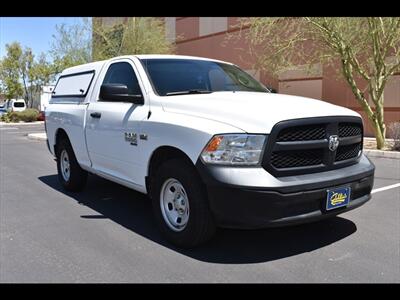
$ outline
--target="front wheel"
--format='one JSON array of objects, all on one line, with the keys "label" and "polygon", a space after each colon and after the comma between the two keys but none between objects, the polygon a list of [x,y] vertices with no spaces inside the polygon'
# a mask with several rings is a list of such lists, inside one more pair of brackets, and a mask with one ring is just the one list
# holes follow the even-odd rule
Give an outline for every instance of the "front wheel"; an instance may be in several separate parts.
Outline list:
[{"label": "front wheel", "polygon": [[215,223],[209,208],[207,196],[204,188],[197,173],[192,165],[183,160],[178,159],[174,159],[166,162],[158,169],[152,181],[151,194],[154,213],[159,227],[166,238],[171,242],[179,247],[190,248],[201,244],[212,238],[216,229]]}]

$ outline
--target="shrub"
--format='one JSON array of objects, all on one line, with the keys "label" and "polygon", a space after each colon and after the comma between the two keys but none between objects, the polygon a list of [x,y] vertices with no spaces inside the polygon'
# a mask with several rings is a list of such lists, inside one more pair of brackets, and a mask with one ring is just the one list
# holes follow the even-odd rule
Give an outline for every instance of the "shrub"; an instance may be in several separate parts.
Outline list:
[{"label": "shrub", "polygon": [[1,120],[2,122],[6,122],[7,123],[12,122],[11,119],[12,113],[10,112],[8,112],[6,113],[1,116]]},{"label": "shrub", "polygon": [[392,150],[399,151],[400,151],[400,120],[399,122],[395,122],[389,125],[389,133],[390,137],[394,139],[394,143],[392,149]]},{"label": "shrub", "polygon": [[18,113],[16,112],[9,112],[8,115],[9,122],[19,122],[20,120],[18,116]]},{"label": "shrub", "polygon": [[1,121],[9,123],[10,122],[21,122],[19,121],[27,122],[31,122],[36,121],[39,115],[39,111],[35,109],[26,109],[26,110],[19,112],[9,112],[1,116]]},{"label": "shrub", "polygon": [[26,109],[26,110],[19,112],[14,112],[18,114],[19,121],[30,122],[36,121],[39,115],[39,111],[35,109]]}]

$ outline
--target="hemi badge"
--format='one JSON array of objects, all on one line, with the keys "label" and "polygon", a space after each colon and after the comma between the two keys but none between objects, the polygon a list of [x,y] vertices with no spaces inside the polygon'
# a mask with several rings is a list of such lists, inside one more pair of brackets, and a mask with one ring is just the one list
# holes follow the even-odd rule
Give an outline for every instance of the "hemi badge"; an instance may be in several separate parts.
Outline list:
[{"label": "hemi badge", "polygon": [[147,134],[140,134],[140,139],[143,140],[147,140],[148,137]]}]

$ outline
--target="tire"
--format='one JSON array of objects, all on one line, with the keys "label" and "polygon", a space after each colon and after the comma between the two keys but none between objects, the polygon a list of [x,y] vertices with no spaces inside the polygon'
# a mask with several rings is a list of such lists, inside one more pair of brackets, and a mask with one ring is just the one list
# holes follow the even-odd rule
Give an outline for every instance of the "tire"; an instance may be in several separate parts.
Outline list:
[{"label": "tire", "polygon": [[[76,192],[83,190],[86,184],[88,175],[86,171],[82,169],[76,159],[74,152],[70,143],[68,139],[62,139],[57,146],[57,151],[56,155],[57,159],[57,164],[58,178],[63,187],[67,190]],[[69,168],[66,167],[65,162],[63,165],[62,160],[66,161],[64,160],[67,159],[69,163]],[[65,172],[66,168],[70,172]],[[63,175],[63,168],[65,173]],[[69,176],[65,175],[69,174]]]},{"label": "tire", "polygon": [[[171,159],[162,164],[155,173],[151,181],[151,195],[153,209],[156,221],[162,233],[168,241],[177,246],[183,248],[191,248],[199,245],[211,239],[215,233],[216,227],[213,217],[210,210],[206,192],[198,174],[192,165],[181,159]],[[168,193],[174,190],[179,190],[179,185],[183,186],[183,191],[176,200],[183,199],[188,203],[188,214],[183,213],[182,222],[186,225],[174,224],[181,226],[178,228],[172,224],[170,224],[175,222],[168,219],[168,215],[174,211],[175,207],[171,210],[172,203],[181,202],[179,201],[172,202],[164,201],[169,197],[164,197],[161,193]],[[180,212],[187,208],[185,204]],[[162,204],[168,202],[169,205]],[[171,185],[171,189],[167,188]],[[182,198],[182,194],[185,194]]]}]

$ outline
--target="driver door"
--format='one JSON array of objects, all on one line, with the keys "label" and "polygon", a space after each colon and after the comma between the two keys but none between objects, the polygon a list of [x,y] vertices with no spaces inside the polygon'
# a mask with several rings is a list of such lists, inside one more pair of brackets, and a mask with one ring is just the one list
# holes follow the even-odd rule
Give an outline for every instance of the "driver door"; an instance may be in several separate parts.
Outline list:
[{"label": "driver door", "polygon": [[[140,147],[139,140],[140,125],[142,120],[146,118],[149,110],[148,101],[145,99],[143,104],[138,105],[130,102],[121,102],[101,100],[97,100],[89,103],[87,114],[86,137],[89,156],[92,163],[92,168],[102,174],[111,176],[132,184],[138,183],[139,179],[137,170]],[[112,62],[109,66],[101,84],[110,83],[123,84],[127,86],[130,94],[140,94],[146,97],[135,66],[132,61],[127,59]]]}]

